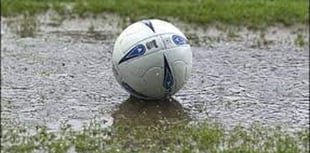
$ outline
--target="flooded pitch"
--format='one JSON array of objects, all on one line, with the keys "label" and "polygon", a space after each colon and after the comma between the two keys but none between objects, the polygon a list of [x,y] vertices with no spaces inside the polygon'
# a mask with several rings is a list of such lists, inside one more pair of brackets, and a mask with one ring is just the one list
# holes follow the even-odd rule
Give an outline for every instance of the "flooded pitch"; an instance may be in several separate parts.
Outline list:
[{"label": "flooded pitch", "polygon": [[63,122],[70,124],[76,129],[80,129],[85,124],[94,119],[108,126],[118,122],[135,122],[143,124],[149,124],[147,120],[151,122],[158,122],[167,120],[172,122],[185,120],[219,122],[228,128],[239,124],[247,127],[257,123],[269,126],[279,126],[289,130],[304,129],[309,127],[309,56],[308,47],[297,47],[292,40],[295,35],[288,31],[276,31],[266,36],[271,42],[263,46],[257,45],[255,33],[243,32],[234,40],[221,39],[223,32],[213,30],[201,32],[200,29],[193,29],[185,30],[181,23],[175,26],[181,26],[181,30],[187,33],[192,42],[193,62],[193,69],[191,77],[187,84],[174,96],[170,99],[156,103],[142,102],[129,96],[118,84],[114,78],[111,67],[111,55],[114,42],[121,29],[117,18],[77,19],[65,20],[58,26],[52,25],[46,15],[40,18],[39,30],[34,38],[19,38],[8,24],[9,19],[4,19],[1,24],[1,87],[1,123],[17,126],[25,126],[45,125],[51,130],[57,130]]}]

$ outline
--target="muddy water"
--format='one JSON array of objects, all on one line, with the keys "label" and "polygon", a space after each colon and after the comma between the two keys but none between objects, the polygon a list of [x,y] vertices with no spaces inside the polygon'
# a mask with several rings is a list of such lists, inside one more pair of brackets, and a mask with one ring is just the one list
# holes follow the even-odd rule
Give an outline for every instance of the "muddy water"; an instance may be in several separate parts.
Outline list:
[{"label": "muddy water", "polygon": [[[222,123],[225,127],[230,128],[236,125],[250,126],[257,123],[269,126],[281,126],[288,130],[292,130],[308,128],[309,118],[309,56],[308,47],[296,47],[293,40],[294,35],[289,29],[277,30],[271,34],[266,36],[272,43],[264,46],[256,45],[257,39],[259,34],[248,31],[240,30],[238,39],[230,40],[225,38],[225,33],[214,30],[189,29],[179,22],[181,29],[191,36],[193,56],[193,71],[190,79],[183,89],[170,99],[156,103],[145,103],[130,97],[117,83],[113,76],[111,69],[111,54],[114,41],[121,30],[117,17],[112,18],[106,17],[94,19],[77,19],[65,20],[58,26],[53,26],[51,19],[46,15],[39,17],[40,27],[34,38],[19,38],[9,22],[18,22],[12,19],[3,19],[1,25],[1,112],[2,124],[8,124],[16,126],[25,126],[45,125],[51,130],[57,130],[64,123],[71,124],[75,129],[79,129],[91,120],[96,120],[108,126],[118,122],[134,122],[138,124],[148,124],[148,119],[152,122],[171,121],[181,121],[190,119],[194,121],[213,121]],[[92,24],[95,31],[89,30]]]}]

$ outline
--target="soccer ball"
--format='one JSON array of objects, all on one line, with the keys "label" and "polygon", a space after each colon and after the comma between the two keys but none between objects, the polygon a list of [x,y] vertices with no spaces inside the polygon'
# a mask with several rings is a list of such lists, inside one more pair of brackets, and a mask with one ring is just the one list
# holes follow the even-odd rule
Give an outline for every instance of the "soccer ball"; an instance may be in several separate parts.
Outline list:
[{"label": "soccer ball", "polygon": [[181,89],[188,79],[189,79],[192,67],[192,54],[190,46],[186,37],[178,28],[167,22],[156,19],[149,20],[144,20],[134,23],[126,28],[118,37],[114,45],[112,58],[114,75],[119,84],[128,92],[133,96],[143,99],[160,99],[174,94]]}]

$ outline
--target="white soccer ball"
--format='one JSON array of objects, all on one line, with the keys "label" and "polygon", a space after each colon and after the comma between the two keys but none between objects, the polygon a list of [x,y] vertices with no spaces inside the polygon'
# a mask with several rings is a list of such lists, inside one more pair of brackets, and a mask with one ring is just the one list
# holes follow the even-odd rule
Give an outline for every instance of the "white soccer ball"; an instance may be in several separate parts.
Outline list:
[{"label": "white soccer ball", "polygon": [[112,58],[113,64],[113,72],[116,79],[122,87],[132,95],[138,98],[147,99],[160,99],[174,94],[181,89],[188,79],[189,79],[192,67],[192,54],[190,46],[186,37],[178,28],[167,22],[156,19],[152,19],[150,20],[144,20],[134,23],[126,28],[119,36],[116,41],[114,46]]}]

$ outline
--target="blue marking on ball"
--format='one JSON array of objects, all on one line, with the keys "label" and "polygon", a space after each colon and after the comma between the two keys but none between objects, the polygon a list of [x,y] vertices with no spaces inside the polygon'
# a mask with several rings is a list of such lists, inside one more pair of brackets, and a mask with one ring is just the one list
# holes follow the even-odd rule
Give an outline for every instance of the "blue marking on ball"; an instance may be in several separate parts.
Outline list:
[{"label": "blue marking on ball", "polygon": [[133,58],[140,56],[144,54],[146,50],[145,46],[141,44],[139,44],[133,48],[120,60],[119,64],[121,64],[121,63]]},{"label": "blue marking on ball", "polygon": [[171,89],[174,83],[173,75],[172,74],[169,64],[165,55],[164,56],[164,78],[163,85],[165,89],[169,92],[171,92]]},{"label": "blue marking on ball", "polygon": [[145,20],[141,21],[143,23],[147,26],[155,33],[155,31],[151,21],[149,20]]},{"label": "blue marking on ball", "polygon": [[186,38],[183,37],[178,35],[173,35],[172,38],[173,42],[177,45],[181,45],[188,44]]}]

